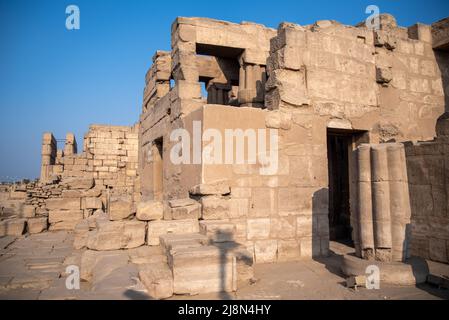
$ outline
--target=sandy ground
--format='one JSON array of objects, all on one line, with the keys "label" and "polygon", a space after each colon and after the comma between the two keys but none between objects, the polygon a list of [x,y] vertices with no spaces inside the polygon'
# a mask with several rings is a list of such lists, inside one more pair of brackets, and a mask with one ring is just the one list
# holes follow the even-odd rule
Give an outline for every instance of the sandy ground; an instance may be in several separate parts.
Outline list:
[{"label": "sandy ground", "polygon": [[[106,266],[105,273],[93,284],[81,283],[81,290],[68,290],[65,285],[66,275],[65,276],[66,265],[79,263],[80,251],[72,250],[73,235],[65,232],[49,232],[41,234],[17,238],[6,237],[0,238],[0,299],[145,299],[149,299],[145,289],[138,279],[136,265],[131,264],[123,265],[116,269]],[[331,243],[332,254],[328,257],[310,261],[255,265],[256,283],[242,287],[236,293],[224,293],[189,296],[175,296],[170,299],[258,299],[269,300],[290,299],[297,300],[312,299],[347,300],[374,299],[378,300],[413,299],[449,299],[449,290],[441,289],[425,284],[414,287],[406,287],[382,285],[379,290],[370,290],[363,288],[356,290],[345,287],[345,279],[339,268],[341,255],[352,249],[337,243]],[[429,263],[430,271],[446,272],[449,270],[449,265]]]}]

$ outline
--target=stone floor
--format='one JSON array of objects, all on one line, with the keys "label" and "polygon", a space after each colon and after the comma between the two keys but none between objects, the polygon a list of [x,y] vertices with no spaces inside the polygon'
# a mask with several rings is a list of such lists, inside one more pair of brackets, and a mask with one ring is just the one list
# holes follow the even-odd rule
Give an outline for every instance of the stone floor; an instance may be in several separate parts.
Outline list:
[{"label": "stone floor", "polygon": [[[66,290],[66,265],[79,265],[81,252],[72,248],[73,236],[65,232],[50,232],[20,238],[8,237],[0,238],[0,299],[149,299],[145,289],[138,279],[138,266],[129,258],[132,254],[126,251],[117,252],[94,272],[92,284],[82,282],[80,290]],[[349,248],[335,243],[331,244],[332,256],[312,261],[257,265],[255,269],[256,283],[241,288],[234,294],[225,293],[190,296],[176,296],[171,299],[350,299],[449,299],[449,290],[436,288],[426,284],[418,287],[381,286],[380,290],[359,289],[355,290],[344,287],[344,278],[339,270],[340,254]],[[448,270],[449,266],[432,263],[429,269]]]}]

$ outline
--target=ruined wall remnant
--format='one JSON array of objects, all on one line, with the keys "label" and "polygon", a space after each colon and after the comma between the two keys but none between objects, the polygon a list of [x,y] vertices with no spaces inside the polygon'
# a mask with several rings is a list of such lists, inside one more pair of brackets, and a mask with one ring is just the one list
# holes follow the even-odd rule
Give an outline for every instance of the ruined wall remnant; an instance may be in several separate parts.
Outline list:
[{"label": "ruined wall remnant", "polygon": [[437,261],[449,263],[449,242],[448,189],[447,189],[449,178],[448,147],[449,137],[447,113],[438,119],[437,130],[438,136],[434,141],[414,143],[407,143],[406,148],[407,164],[410,193],[412,232],[411,254]]}]

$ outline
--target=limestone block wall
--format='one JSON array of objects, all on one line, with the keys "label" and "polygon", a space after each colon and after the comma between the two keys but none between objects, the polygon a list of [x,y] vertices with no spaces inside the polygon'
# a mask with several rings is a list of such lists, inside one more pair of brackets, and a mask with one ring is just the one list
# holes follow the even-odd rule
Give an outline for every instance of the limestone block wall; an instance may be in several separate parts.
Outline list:
[{"label": "limestone block wall", "polygon": [[449,226],[448,203],[449,161],[448,163],[449,152],[448,143],[437,139],[431,142],[410,143],[406,144],[406,153],[410,195],[411,207],[412,239],[411,237],[411,254],[419,256],[436,261],[449,263]]},{"label": "limestone block wall", "polygon": [[[432,49],[431,26],[417,25],[407,28],[399,27],[392,16],[382,15],[380,31],[369,30],[364,26],[345,26],[333,21],[320,21],[306,27],[282,22],[277,31],[252,23],[236,24],[201,18],[178,18],[172,26],[172,49],[170,53],[157,52],[147,75],[143,111],[140,119],[139,142],[139,172],[143,200],[159,200],[164,202],[164,220],[177,220],[180,216],[203,220],[202,225],[223,222],[235,227],[235,236],[238,241],[246,244],[258,262],[290,260],[327,254],[329,243],[329,189],[327,143],[328,130],[340,130],[352,135],[351,151],[362,143],[377,143],[432,139],[435,135],[435,121],[444,110],[444,93],[441,68],[443,64]],[[205,164],[173,165],[170,161],[170,152],[176,143],[170,140],[171,133],[177,129],[186,129],[191,138],[195,133],[194,121],[201,121],[200,134],[208,129],[216,129],[222,133],[227,129],[274,129],[278,131],[278,171],[271,175],[260,175],[261,164]],[[238,59],[239,69],[237,103],[225,106],[212,104],[226,99],[214,99],[235,85],[235,79],[222,80],[225,69],[217,68],[218,58]],[[181,210],[169,202],[188,198],[201,204],[199,216],[194,203]],[[398,248],[399,239],[388,247],[392,260],[402,260],[406,253]],[[357,182],[350,162],[351,190],[351,211],[355,208]],[[206,81],[214,97],[202,98],[200,83]],[[215,189],[216,184],[230,188],[219,192]],[[372,249],[379,252],[384,248],[382,244]],[[207,61],[198,55],[214,56]],[[392,185],[401,182],[393,179]],[[203,188],[209,192],[197,192]]]},{"label": "limestone block wall", "polygon": [[137,170],[138,158],[138,127],[92,125],[84,138],[82,153],[77,153],[77,144],[73,134],[67,134],[63,149],[57,150],[56,140],[51,133],[44,134],[42,163],[43,173],[39,184],[29,191],[29,204],[35,212],[39,211],[43,215],[48,217],[51,230],[73,230],[77,223],[90,216],[97,211],[109,211],[111,205],[115,200],[120,199],[132,203],[140,200],[140,193]]},{"label": "limestone block wall", "polygon": [[357,255],[367,260],[390,261],[405,261],[410,255],[409,251],[411,230],[409,193],[404,146],[398,143],[386,143],[377,145],[361,144],[355,152],[356,162],[356,206],[350,221],[353,228],[353,237]]},{"label": "limestone block wall", "polygon": [[268,66],[269,79],[266,88],[265,106],[271,110],[283,109],[295,113],[308,113],[324,119],[338,119],[346,121],[346,127],[369,131],[372,142],[419,140],[429,140],[435,136],[435,121],[444,111],[444,94],[440,64],[432,48],[431,27],[420,25],[420,33],[412,32],[416,26],[409,29],[397,26],[393,16],[381,15],[381,29],[377,31],[370,30],[362,25],[355,27],[345,26],[333,21],[321,21],[309,26],[301,26],[285,23],[279,26],[278,34],[271,42],[271,50]]}]

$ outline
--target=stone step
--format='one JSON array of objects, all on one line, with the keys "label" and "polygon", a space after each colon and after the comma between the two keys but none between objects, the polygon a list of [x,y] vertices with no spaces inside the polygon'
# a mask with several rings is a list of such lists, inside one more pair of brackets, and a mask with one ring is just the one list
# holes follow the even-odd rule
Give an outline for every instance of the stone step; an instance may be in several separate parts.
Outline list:
[{"label": "stone step", "polygon": [[227,242],[231,242],[235,240],[236,228],[235,224],[227,221],[217,220],[204,220],[200,222],[200,233],[206,236],[211,242],[218,243]]},{"label": "stone step", "polygon": [[177,250],[183,248],[197,247],[207,245],[209,239],[204,235],[198,233],[182,234],[175,234],[171,233],[160,236],[160,244],[163,250],[168,254],[173,250]]},{"label": "stone step", "polygon": [[163,299],[171,297],[173,294],[173,277],[172,272],[169,267],[166,263],[155,263],[153,264],[147,264],[139,266],[139,278],[142,283],[147,289],[149,296],[155,299]]},{"label": "stone step", "polygon": [[215,246],[208,245],[202,246],[183,248],[179,248],[171,251],[168,255],[168,260],[170,268],[173,274],[173,290],[174,294],[189,294],[191,295],[203,293],[224,292],[231,292],[237,290],[237,276],[236,259],[233,253]]},{"label": "stone step", "polygon": [[184,220],[166,220],[148,221],[147,244],[151,246],[155,246],[159,245],[159,238],[161,235],[170,234],[199,233],[199,224],[197,219],[188,219]]}]

